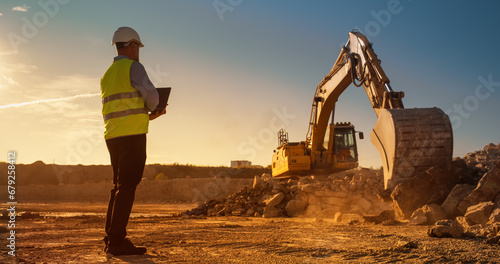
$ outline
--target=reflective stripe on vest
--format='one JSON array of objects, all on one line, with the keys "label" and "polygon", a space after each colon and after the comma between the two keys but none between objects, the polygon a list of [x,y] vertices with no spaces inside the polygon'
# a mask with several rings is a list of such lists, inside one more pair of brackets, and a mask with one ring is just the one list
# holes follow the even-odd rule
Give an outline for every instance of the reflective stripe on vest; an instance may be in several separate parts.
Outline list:
[{"label": "reflective stripe on vest", "polygon": [[116,100],[119,99],[125,99],[139,97],[142,95],[137,91],[135,92],[131,92],[114,94],[106,97],[103,100],[102,98],[102,103],[104,104],[110,101]]},{"label": "reflective stripe on vest", "polygon": [[147,133],[149,121],[148,111],[145,107],[145,102],[139,91],[132,86],[130,82],[130,68],[134,61],[129,59],[124,58],[119,60],[114,61],[101,79],[101,93],[103,106],[102,111],[105,126],[104,139],[109,139],[122,136],[134,135]]},{"label": "reflective stripe on vest", "polygon": [[129,115],[142,114],[148,114],[148,111],[144,108],[139,108],[137,109],[129,109],[121,111],[108,113],[109,114],[104,115],[104,121],[106,121],[113,118],[124,117]]}]

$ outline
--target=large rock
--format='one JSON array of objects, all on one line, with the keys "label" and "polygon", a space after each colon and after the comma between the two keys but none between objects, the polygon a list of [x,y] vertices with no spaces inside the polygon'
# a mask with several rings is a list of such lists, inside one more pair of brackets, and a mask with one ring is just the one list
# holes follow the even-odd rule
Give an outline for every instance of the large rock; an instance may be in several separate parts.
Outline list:
[{"label": "large rock", "polygon": [[357,222],[360,223],[364,222],[364,220],[362,216],[357,214],[353,214],[352,213],[348,214],[343,214],[342,217],[342,222],[353,223]]},{"label": "large rock", "polygon": [[428,230],[428,235],[432,237],[440,237],[438,238],[447,237],[452,237],[457,238],[461,237],[464,231],[463,230],[462,226],[457,222],[453,220],[441,220],[437,222],[436,221],[435,225]]},{"label": "large rock", "polygon": [[311,193],[306,193],[308,197],[308,203],[309,205],[320,206],[322,203],[320,199],[322,198],[320,197],[318,197]]},{"label": "large rock", "polygon": [[386,211],[382,211],[380,214],[371,216],[363,216],[363,217],[365,221],[374,223],[379,224],[385,221],[390,220],[394,220],[395,216],[395,215],[394,211],[390,210],[384,210]]},{"label": "large rock", "polygon": [[496,205],[496,203],[500,203],[500,193],[498,194],[497,195],[494,199],[493,201]]},{"label": "large rock", "polygon": [[337,213],[338,213],[340,209],[338,206],[337,208],[331,207],[333,208],[329,208],[322,210],[322,217],[327,218],[329,218],[334,219]]},{"label": "large rock", "polygon": [[432,205],[425,205],[422,207],[414,211],[410,219],[410,223],[418,225],[424,224],[428,224],[431,225],[438,221],[446,218],[446,215],[440,206],[435,204],[430,204]]},{"label": "large rock", "polygon": [[298,200],[294,199],[289,201],[285,208],[286,211],[288,216],[293,217],[299,216],[304,210],[308,203],[302,200]]},{"label": "large rock", "polygon": [[321,186],[319,184],[315,183],[311,183],[307,184],[301,185],[301,191],[313,194],[321,189]]},{"label": "large rock", "polygon": [[466,232],[464,232],[463,236],[471,238],[475,238],[478,237],[482,238],[486,238],[489,233],[490,232],[488,228],[486,228],[479,224],[471,226],[468,227]]},{"label": "large rock", "polygon": [[340,198],[331,196],[332,197],[321,197],[320,201],[323,203],[336,206],[340,206],[340,207],[344,206],[345,202],[345,200],[344,198]]},{"label": "large rock", "polygon": [[252,185],[253,189],[259,189],[260,185],[263,181],[261,177],[255,176],[254,178],[253,187]]},{"label": "large rock", "polygon": [[325,204],[321,204],[321,206],[322,210],[331,209],[338,211],[336,212],[341,211],[342,208],[338,206],[331,205]]},{"label": "large rock", "polygon": [[279,204],[283,201],[284,195],[283,193],[279,192],[270,198],[264,201],[264,202],[266,205],[266,207],[274,207]]},{"label": "large rock", "polygon": [[280,210],[273,207],[265,207],[263,213],[262,217],[265,218],[272,218],[280,216]]},{"label": "large rock", "polygon": [[464,216],[469,225],[477,225],[475,224],[485,225],[488,221],[491,213],[495,205],[491,202],[483,202],[468,208]]},{"label": "large rock", "polygon": [[462,226],[464,232],[467,232],[470,227],[470,226],[467,222],[465,218],[466,217],[460,216],[458,217],[456,217],[455,220],[458,223]]},{"label": "large rock", "polygon": [[337,192],[331,191],[315,191],[314,194],[315,196],[326,197],[330,197],[345,198],[347,195],[347,193],[340,191],[335,191]]},{"label": "large rock", "polygon": [[322,210],[321,206],[317,205],[308,205],[304,211],[303,210],[302,216],[307,217],[317,217],[322,215]]},{"label": "large rock", "polygon": [[426,225],[428,220],[427,217],[423,211],[419,209],[416,209],[412,214],[410,218],[410,224],[415,225]]},{"label": "large rock", "polygon": [[302,200],[303,201],[307,204],[309,200],[309,198],[307,194],[307,193],[300,192],[296,195],[295,195],[294,199],[298,200]]},{"label": "large rock", "polygon": [[456,184],[460,183],[460,172],[468,169],[467,166],[463,160],[454,160],[450,167],[433,167],[425,172],[419,174],[414,177],[403,182],[397,185],[391,195],[393,202],[393,206],[396,213],[397,217],[401,218],[408,219],[415,210],[426,204],[442,204],[445,200],[450,192]]},{"label": "large rock", "polygon": [[446,199],[441,206],[441,207],[446,214],[447,216],[452,217],[457,216],[457,214],[456,209],[460,202],[470,194],[475,187],[471,185],[467,184],[457,184],[452,190]]},{"label": "large rock", "polygon": [[337,223],[343,222],[342,221],[343,215],[341,212],[337,212],[334,217],[333,221]]},{"label": "large rock", "polygon": [[363,213],[367,213],[372,208],[372,204],[367,200],[361,197],[359,198],[354,200],[353,202],[360,208]]},{"label": "large rock", "polygon": [[482,202],[491,201],[500,193],[500,161],[494,168],[483,176],[479,182],[476,188],[461,202],[457,208],[460,214],[464,214],[470,206],[477,204]]},{"label": "large rock", "polygon": [[428,224],[433,224],[441,220],[446,219],[447,216],[440,206],[436,204],[430,204],[432,205],[427,205],[423,207],[424,209],[424,211],[428,219]]},{"label": "large rock", "polygon": [[498,204],[497,202],[491,214],[490,215],[489,219],[488,224],[500,223],[500,201]]},{"label": "large rock", "polygon": [[496,223],[492,225],[492,229],[494,235],[495,233],[497,236],[500,235],[500,223]]},{"label": "large rock", "polygon": [[273,179],[271,174],[267,173],[263,173],[261,176],[262,180],[267,181]]}]

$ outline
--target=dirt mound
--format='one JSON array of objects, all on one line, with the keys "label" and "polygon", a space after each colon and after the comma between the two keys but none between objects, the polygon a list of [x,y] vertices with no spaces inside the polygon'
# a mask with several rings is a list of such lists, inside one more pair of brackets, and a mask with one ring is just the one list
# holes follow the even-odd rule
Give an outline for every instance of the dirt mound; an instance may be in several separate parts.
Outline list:
[{"label": "dirt mound", "polygon": [[[392,210],[392,206],[399,203],[384,202],[376,196],[383,191],[383,175],[381,171],[364,169],[356,169],[340,173],[332,174],[327,177],[317,177],[312,175],[283,180],[274,179],[267,173],[259,177],[255,176],[253,186],[246,186],[238,191],[224,198],[208,200],[202,203],[197,207],[182,214],[186,217],[217,216],[276,217],[316,217],[341,219],[343,214],[349,214],[351,219],[363,221],[361,216],[376,215],[388,210]],[[448,218],[452,219],[457,216],[464,216],[469,206],[474,206],[482,202],[498,203],[500,190],[496,189],[496,176],[499,169],[495,168],[500,160],[500,145],[490,143],[481,150],[470,153],[463,158],[455,158],[452,168],[443,169],[452,181],[446,179],[447,188],[435,187],[446,192],[440,194],[440,198],[426,204],[427,200],[423,197],[421,205],[414,206],[406,213],[404,218],[409,219],[413,211],[425,206],[441,207]],[[428,183],[439,185],[443,173],[437,167],[425,173],[432,176]],[[415,197],[426,196],[424,191],[410,196]],[[432,224],[428,220],[421,223]],[[487,192],[489,196],[480,195]],[[493,212],[499,207],[495,205]]]},{"label": "dirt mound", "polygon": [[[226,198],[210,200],[200,203],[198,207],[184,213],[185,217],[214,216],[241,216],[270,217],[295,216],[337,218],[342,214],[360,215],[377,214],[390,208],[390,203],[386,203],[377,198],[377,194],[383,190],[383,176],[381,171],[362,169],[357,169],[331,175],[327,177],[304,176],[297,179],[280,180],[273,178],[267,173],[259,177],[255,176],[253,186],[246,186]],[[361,216],[355,218],[362,221]]]}]

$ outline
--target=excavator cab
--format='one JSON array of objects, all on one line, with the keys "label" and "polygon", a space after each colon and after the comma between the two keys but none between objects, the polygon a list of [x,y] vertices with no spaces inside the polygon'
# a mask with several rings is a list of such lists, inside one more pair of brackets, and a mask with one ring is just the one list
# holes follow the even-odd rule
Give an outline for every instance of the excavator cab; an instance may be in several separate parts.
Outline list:
[{"label": "excavator cab", "polygon": [[[323,142],[323,149],[320,151],[320,155],[316,154],[317,157],[324,157],[321,159],[316,159],[316,162],[321,160],[322,165],[318,162],[315,164],[317,168],[333,172],[351,169],[358,167],[358,158],[357,145],[355,136],[356,132],[353,125],[349,122],[337,122],[337,123],[329,125],[325,134],[325,138]],[[363,135],[361,131],[359,135]]]},{"label": "excavator cab", "polygon": [[358,160],[358,156],[355,135],[354,127],[351,125],[337,125],[334,130],[334,145],[335,143],[334,151],[337,162],[341,162],[341,163],[357,161]]}]

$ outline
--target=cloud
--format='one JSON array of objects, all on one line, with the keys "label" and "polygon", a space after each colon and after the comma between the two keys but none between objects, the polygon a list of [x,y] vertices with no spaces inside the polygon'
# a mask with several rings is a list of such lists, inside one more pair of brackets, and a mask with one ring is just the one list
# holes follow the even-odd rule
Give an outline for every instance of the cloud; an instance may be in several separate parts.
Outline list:
[{"label": "cloud", "polygon": [[[18,85],[18,83],[16,81],[9,77],[5,75],[1,75],[1,77],[5,80],[7,84],[12,85]],[[0,81],[1,83],[1,79]]]},{"label": "cloud", "polygon": [[27,12],[30,7],[25,5],[24,3],[23,6],[16,6],[12,8],[13,11],[26,12]]},{"label": "cloud", "polygon": [[7,67],[2,68],[2,71],[5,73],[31,73],[32,71],[37,69],[38,67],[33,65],[29,65],[21,63],[17,63],[15,64],[11,64],[7,65]]},{"label": "cloud", "polygon": [[[37,146],[32,151],[37,151],[41,149],[63,157],[62,160],[66,160],[66,156],[70,154],[68,148],[72,148],[71,153],[81,150],[85,153],[90,152],[96,145],[104,143],[103,132],[104,128],[101,110],[101,100],[99,92],[94,94],[78,94],[70,97],[39,100],[21,103],[4,108],[0,107],[1,118],[3,123],[15,124],[10,132],[15,131],[16,135],[12,140],[17,142],[18,148],[22,149],[21,145],[26,145]],[[3,138],[7,138],[7,130],[0,133]],[[105,145],[99,146],[105,149]]]},{"label": "cloud", "polygon": [[[41,76],[36,74],[38,70],[33,66],[22,64],[17,64],[12,69],[15,73],[9,73],[2,71],[2,67],[0,67],[0,106],[20,104],[24,105],[27,103],[48,100],[52,100],[62,98],[71,98],[78,95],[95,94],[98,98],[97,94],[100,94],[99,78],[81,74],[63,75],[53,77],[51,76]],[[24,72],[35,71],[32,73],[24,73]],[[9,87],[13,89],[4,89]]]},{"label": "cloud", "polygon": [[8,108],[19,107],[29,105],[44,103],[49,103],[65,101],[73,100],[79,98],[88,98],[100,96],[102,95],[99,93],[94,93],[92,94],[84,94],[76,95],[68,97],[60,98],[49,99],[32,101],[19,103],[12,104],[0,106],[0,109],[4,109]]},{"label": "cloud", "polygon": [[15,64],[9,64],[4,67],[0,66],[0,72],[2,72],[2,74],[0,74],[0,88],[7,87],[13,85],[19,85],[19,83],[12,78],[12,74],[16,75],[16,73],[26,74],[30,73],[34,70],[38,68],[37,67],[33,65],[28,65],[21,63],[17,63]]},{"label": "cloud", "polygon": [[[75,146],[92,138],[103,139],[103,127],[101,95],[98,78],[82,74],[78,74],[54,76],[43,76],[19,73],[25,76],[23,80],[19,78],[20,84],[12,89],[1,89],[0,94],[0,119],[5,123],[15,123],[16,137],[35,146],[43,146],[48,149],[57,149],[65,157],[68,153],[64,152],[68,146]],[[18,64],[12,68],[18,71],[39,71],[29,65]],[[0,80],[5,82],[0,73]],[[91,146],[95,146],[94,141]]]},{"label": "cloud", "polygon": [[[16,99],[16,101],[7,103],[29,102],[30,101],[45,100],[55,98],[64,98],[82,94],[87,94],[100,93],[100,83],[99,78],[81,74],[62,75],[53,77],[36,75],[37,74],[28,74],[18,73],[19,76],[26,76],[21,79],[19,79],[20,85],[18,89],[12,91],[10,97]],[[17,70],[23,70],[27,71],[32,70],[35,68],[18,65]],[[11,75],[14,79],[14,74]],[[17,81],[19,77],[16,78]]]},{"label": "cloud", "polygon": [[15,55],[19,53],[18,50],[11,50],[7,51],[2,51],[0,52],[0,56],[2,56]]},{"label": "cloud", "polygon": [[[38,139],[43,138],[45,144],[51,141],[51,145],[63,147],[80,142],[85,139],[85,135],[95,133],[102,137],[103,121],[101,111],[101,103],[100,92],[93,94],[80,94],[68,97],[39,100],[0,106],[0,113],[4,116],[13,118],[11,122],[16,122],[16,129],[20,130],[19,136],[36,141]],[[34,145],[39,144],[34,142]]]}]

